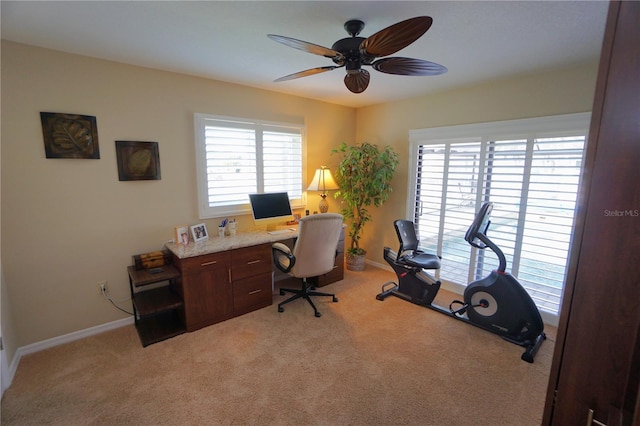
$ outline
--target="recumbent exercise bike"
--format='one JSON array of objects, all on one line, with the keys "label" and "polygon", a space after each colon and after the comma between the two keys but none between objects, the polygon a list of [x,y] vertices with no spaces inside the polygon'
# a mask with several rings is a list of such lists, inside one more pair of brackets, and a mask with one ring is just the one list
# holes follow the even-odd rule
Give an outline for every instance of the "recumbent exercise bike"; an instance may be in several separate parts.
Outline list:
[{"label": "recumbent exercise bike", "polygon": [[464,292],[462,301],[454,300],[450,305],[448,310],[432,303],[442,284],[424,270],[440,270],[440,257],[418,250],[418,241],[413,222],[406,220],[395,220],[394,224],[400,244],[397,254],[388,247],[384,247],[384,258],[397,274],[398,284],[392,281],[384,284],[381,293],[375,297],[381,301],[391,295],[434,310],[501,336],[506,340],[526,348],[520,359],[532,364],[535,355],[546,336],[544,332],[544,325],[539,312],[532,299],[516,278],[506,272],[506,259],[501,249],[486,236],[494,203],[484,202],[465,235],[465,240],[471,245],[480,249],[490,248],[498,257],[499,266],[486,277],[469,283]]}]

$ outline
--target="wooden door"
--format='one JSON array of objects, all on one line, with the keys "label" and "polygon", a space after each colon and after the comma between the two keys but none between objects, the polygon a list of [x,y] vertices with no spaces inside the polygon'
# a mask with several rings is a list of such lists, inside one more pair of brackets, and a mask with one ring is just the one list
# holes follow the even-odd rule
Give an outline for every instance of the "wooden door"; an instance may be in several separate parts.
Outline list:
[{"label": "wooden door", "polygon": [[574,237],[544,415],[543,424],[562,425],[606,424],[611,425],[638,425],[638,388],[640,365],[640,80],[640,2],[611,2],[602,53]]}]

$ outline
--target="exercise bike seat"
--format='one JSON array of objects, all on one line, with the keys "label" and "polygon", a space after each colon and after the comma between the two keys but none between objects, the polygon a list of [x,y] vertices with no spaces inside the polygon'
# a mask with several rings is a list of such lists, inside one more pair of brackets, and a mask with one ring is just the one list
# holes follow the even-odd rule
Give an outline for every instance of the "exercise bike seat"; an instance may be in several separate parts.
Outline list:
[{"label": "exercise bike seat", "polygon": [[400,243],[400,247],[398,251],[397,262],[398,263],[417,268],[434,270],[441,268],[440,257],[436,255],[426,253],[418,249],[418,240],[413,222],[408,220],[395,220],[394,225]]}]

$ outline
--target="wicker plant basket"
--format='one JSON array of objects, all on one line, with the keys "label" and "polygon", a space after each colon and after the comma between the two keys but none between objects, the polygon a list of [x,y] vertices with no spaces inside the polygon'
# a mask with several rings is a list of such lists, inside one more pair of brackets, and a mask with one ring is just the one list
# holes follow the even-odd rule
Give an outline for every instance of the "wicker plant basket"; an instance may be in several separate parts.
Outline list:
[{"label": "wicker plant basket", "polygon": [[362,254],[363,255],[356,255],[348,253],[346,255],[346,265],[348,270],[355,271],[360,271],[364,270],[365,266],[366,255]]}]

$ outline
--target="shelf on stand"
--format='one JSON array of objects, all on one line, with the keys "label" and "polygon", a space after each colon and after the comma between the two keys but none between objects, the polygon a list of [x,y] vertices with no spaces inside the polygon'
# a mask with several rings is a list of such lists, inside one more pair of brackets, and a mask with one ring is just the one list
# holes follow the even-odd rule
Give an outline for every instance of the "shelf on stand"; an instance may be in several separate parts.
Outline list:
[{"label": "shelf on stand", "polygon": [[181,320],[177,311],[173,310],[145,318],[144,321],[136,321],[136,327],[143,347],[177,336],[186,332],[186,330]]},{"label": "shelf on stand", "polygon": [[[186,328],[181,315],[184,304],[182,299],[174,290],[173,286],[175,280],[181,276],[181,272],[170,263],[157,268],[145,269],[138,269],[134,266],[127,266],[129,276],[131,295],[133,303],[135,325],[143,347],[162,341],[186,332]],[[144,289],[145,286],[167,282],[169,283],[159,287]]]},{"label": "shelf on stand", "polygon": [[136,293],[135,292],[133,300],[137,311],[140,318],[155,315],[164,311],[172,310],[180,308],[183,304],[181,298],[168,286],[167,286]]}]

